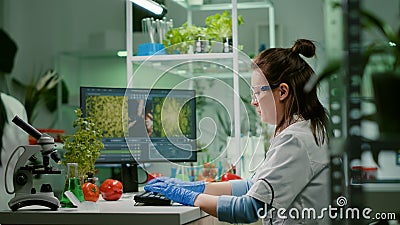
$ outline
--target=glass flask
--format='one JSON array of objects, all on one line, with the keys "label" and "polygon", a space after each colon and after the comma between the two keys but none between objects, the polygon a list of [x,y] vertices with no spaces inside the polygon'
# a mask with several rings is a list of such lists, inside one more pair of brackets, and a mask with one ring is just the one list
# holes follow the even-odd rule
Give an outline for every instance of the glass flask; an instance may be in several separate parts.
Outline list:
[{"label": "glass flask", "polygon": [[78,163],[67,163],[67,175],[65,183],[64,191],[62,194],[61,200],[60,201],[61,207],[68,208],[73,208],[77,207],[72,204],[72,203],[64,193],[64,192],[68,190],[72,192],[78,199],[79,201],[83,202],[84,200],[84,195],[82,190],[81,183],[78,173]]}]

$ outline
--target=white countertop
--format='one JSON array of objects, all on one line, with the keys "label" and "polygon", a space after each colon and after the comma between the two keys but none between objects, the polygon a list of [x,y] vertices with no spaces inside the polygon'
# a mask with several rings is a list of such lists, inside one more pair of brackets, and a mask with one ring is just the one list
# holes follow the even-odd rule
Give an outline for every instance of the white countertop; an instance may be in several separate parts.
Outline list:
[{"label": "white countertop", "polygon": [[362,185],[363,191],[368,192],[400,192],[400,183],[366,183]]},{"label": "white countertop", "polygon": [[165,206],[134,206],[133,195],[124,195],[119,201],[106,201],[100,198],[98,202],[91,206],[89,210],[61,208],[57,211],[51,211],[31,207],[19,210],[15,212],[9,211],[0,211],[0,224],[64,224],[101,224],[105,225],[112,224],[116,224],[120,225],[127,224],[139,224],[152,225],[165,224],[168,220],[168,224],[185,224],[201,218],[208,215],[196,207],[192,207],[179,205]]}]

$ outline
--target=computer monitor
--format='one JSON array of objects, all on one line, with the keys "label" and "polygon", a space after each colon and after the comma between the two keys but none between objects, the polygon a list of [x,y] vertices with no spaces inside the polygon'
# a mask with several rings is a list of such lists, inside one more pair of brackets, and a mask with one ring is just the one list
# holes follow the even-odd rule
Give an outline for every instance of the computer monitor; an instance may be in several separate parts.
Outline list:
[{"label": "computer monitor", "polygon": [[[80,90],[81,101],[80,101],[82,112],[84,117],[91,117],[95,119],[97,125],[103,132],[103,137],[104,149],[101,150],[101,154],[95,164],[121,164],[123,169],[127,165],[136,165],[140,163],[151,162],[192,162],[197,161],[196,146],[196,113],[195,90],[155,89],[121,88],[107,87],[81,87]],[[129,168],[130,171],[124,172],[135,176],[136,168]]]}]

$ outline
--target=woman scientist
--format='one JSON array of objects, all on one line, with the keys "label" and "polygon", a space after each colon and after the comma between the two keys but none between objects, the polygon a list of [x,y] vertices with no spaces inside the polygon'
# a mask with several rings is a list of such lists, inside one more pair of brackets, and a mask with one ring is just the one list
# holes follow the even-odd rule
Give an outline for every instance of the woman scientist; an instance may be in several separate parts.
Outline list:
[{"label": "woman scientist", "polygon": [[276,125],[275,133],[264,160],[251,180],[240,180],[216,183],[192,182],[186,182],[171,178],[160,178],[151,180],[144,190],[160,193],[172,200],[183,204],[197,206],[209,214],[217,217],[221,221],[233,223],[249,223],[254,222],[261,218],[265,224],[326,224],[324,213],[326,208],[329,204],[329,179],[327,141],[326,129],[328,118],[324,108],[318,99],[315,89],[306,94],[302,89],[314,72],[302,57],[313,57],[315,53],[315,46],[312,41],[301,39],[296,41],[292,48],[274,48],[265,50],[254,59],[254,65],[251,82],[253,92],[252,103],[256,108],[262,122]]}]

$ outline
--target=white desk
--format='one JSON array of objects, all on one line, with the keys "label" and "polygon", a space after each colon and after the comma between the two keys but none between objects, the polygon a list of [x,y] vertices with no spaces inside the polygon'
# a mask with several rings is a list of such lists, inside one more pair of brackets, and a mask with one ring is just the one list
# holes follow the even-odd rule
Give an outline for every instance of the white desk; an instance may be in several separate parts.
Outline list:
[{"label": "white desk", "polygon": [[371,208],[376,212],[391,212],[400,213],[400,206],[399,202],[400,196],[400,183],[367,183],[363,184],[363,188],[364,200],[365,205]]},{"label": "white desk", "polygon": [[75,209],[67,209],[61,208],[57,211],[39,210],[20,210],[15,212],[9,211],[0,211],[0,225],[15,224],[46,224],[71,225],[84,224],[89,225],[93,224],[102,225],[108,225],[141,224],[148,225],[171,224],[206,224],[211,217],[201,211],[198,207],[178,206],[134,206],[133,196],[123,196],[125,197],[117,201],[107,201],[100,199],[97,203],[98,207],[98,211],[82,211]]}]

